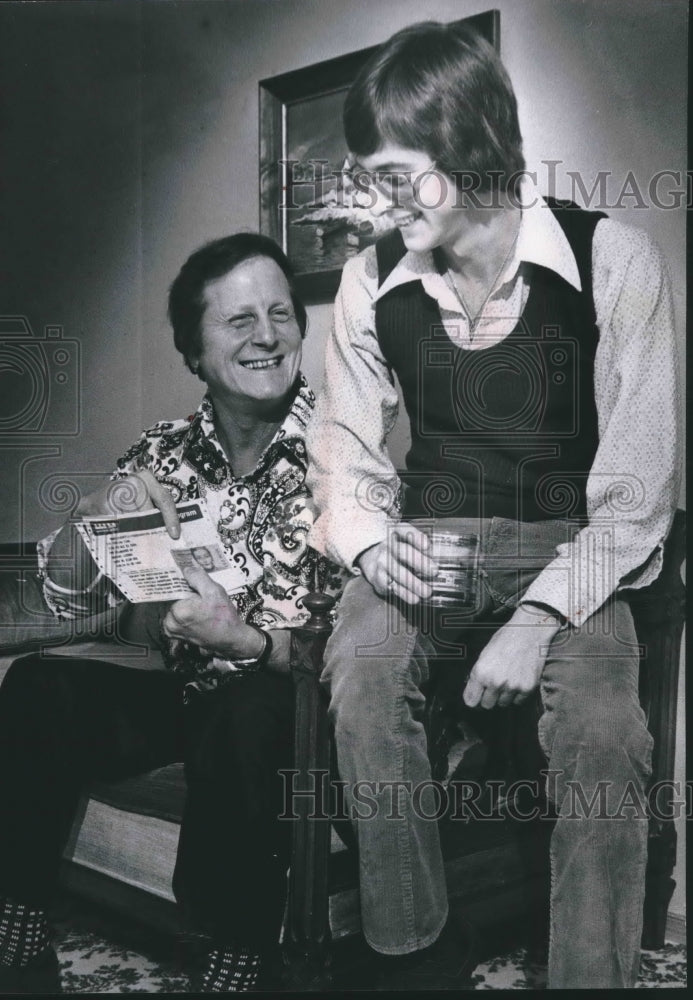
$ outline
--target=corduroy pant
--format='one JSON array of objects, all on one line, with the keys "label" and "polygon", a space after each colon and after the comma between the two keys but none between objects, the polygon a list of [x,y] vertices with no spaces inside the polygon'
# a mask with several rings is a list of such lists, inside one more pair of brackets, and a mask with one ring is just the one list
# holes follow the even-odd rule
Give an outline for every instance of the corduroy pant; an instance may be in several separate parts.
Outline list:
[{"label": "corduroy pant", "polygon": [[[470,523],[469,531],[481,529],[484,567],[477,605],[466,622],[446,629],[412,627],[411,610],[378,597],[362,576],[351,579],[341,600],[337,625],[328,643],[322,681],[329,693],[340,775],[359,844],[361,916],[364,935],[373,948],[385,954],[405,954],[434,942],[446,920],[448,904],[436,815],[436,802],[423,723],[424,697],[421,691],[434,649],[455,659],[455,643],[478,642],[478,629],[494,631],[506,621],[529,583],[548,562],[571,526],[560,522],[520,525],[501,519]],[[580,627],[558,633],[549,648],[540,684],[542,711],[538,723],[539,741],[548,762],[546,792],[558,816],[551,839],[551,907],[549,981],[550,988],[633,987],[638,974],[648,827],[644,809],[653,745],[638,698],[638,650],[631,613],[625,600],[613,598]],[[466,676],[460,671],[459,698]]]}]

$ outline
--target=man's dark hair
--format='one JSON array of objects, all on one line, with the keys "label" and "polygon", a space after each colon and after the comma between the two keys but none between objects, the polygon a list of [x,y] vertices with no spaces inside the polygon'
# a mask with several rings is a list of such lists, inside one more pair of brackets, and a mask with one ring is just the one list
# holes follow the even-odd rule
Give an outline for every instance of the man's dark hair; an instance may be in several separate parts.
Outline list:
[{"label": "man's dark hair", "polygon": [[[363,67],[349,91],[344,108],[344,130],[349,151],[367,157],[389,142],[409,149],[426,151],[440,170],[455,179],[459,188],[513,192],[524,166],[516,99],[509,76],[493,46],[465,25],[429,21],[411,25],[392,36]],[[474,177],[474,186],[462,177]]]},{"label": "man's dark hair", "polygon": [[168,316],[173,328],[175,346],[183,355],[186,365],[194,372],[190,359],[200,356],[201,350],[201,322],[206,306],[203,294],[208,283],[229,273],[246,260],[258,257],[266,257],[276,262],[286,277],[289,286],[293,308],[302,336],[306,334],[307,316],[304,304],[296,293],[293,270],[285,254],[275,241],[264,235],[244,232],[221,238],[207,243],[193,253],[184,264],[170,287],[168,299]]}]

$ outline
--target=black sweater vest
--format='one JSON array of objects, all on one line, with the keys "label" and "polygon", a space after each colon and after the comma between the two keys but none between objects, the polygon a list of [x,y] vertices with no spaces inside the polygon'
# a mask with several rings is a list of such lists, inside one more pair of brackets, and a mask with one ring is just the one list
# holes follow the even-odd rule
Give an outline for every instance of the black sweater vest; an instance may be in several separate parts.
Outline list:
[{"label": "black sweater vest", "polygon": [[[585,516],[585,484],[599,442],[593,373],[598,334],[592,291],[592,243],[595,226],[603,215],[551,200],[550,205],[575,254],[583,291],[579,292],[552,270],[533,264],[525,310],[509,337],[485,350],[465,351],[452,344],[443,327],[439,310],[418,279],[399,286],[379,299],[376,305],[376,332],[384,357],[399,379],[411,427],[412,443],[402,475],[404,486],[403,517],[505,517],[526,521]],[[406,251],[397,229],[379,240],[376,247],[380,286]]]}]

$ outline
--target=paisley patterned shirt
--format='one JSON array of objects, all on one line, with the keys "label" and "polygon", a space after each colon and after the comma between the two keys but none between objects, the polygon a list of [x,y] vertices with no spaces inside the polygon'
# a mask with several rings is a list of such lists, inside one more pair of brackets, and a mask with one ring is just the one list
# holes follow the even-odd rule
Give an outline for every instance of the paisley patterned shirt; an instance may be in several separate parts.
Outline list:
[{"label": "paisley patterned shirt", "polygon": [[[287,628],[308,618],[301,599],[310,591],[318,589],[337,597],[346,579],[343,570],[308,546],[306,537],[313,522],[313,507],[305,485],[306,465],[305,432],[315,405],[315,396],[301,375],[291,409],[250,475],[236,477],[216,435],[212,399],[206,394],[196,412],[186,419],[159,422],[143,433],[138,441],[118,460],[113,479],[147,468],[172,494],[176,503],[202,499],[216,527],[228,559],[249,579],[246,586],[230,595],[243,620],[266,629]],[[54,613],[63,618],[74,618],[94,611],[94,585],[89,596],[83,591],[70,592],[56,586],[46,574],[47,557],[55,533],[39,543],[40,564],[43,571],[45,596]],[[112,583],[104,602],[111,604],[124,600]]]}]

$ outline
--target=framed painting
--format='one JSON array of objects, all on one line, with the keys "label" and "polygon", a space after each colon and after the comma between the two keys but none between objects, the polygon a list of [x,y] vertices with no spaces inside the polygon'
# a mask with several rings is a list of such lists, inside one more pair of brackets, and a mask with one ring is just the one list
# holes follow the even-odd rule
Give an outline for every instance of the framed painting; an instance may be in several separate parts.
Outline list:
[{"label": "framed painting", "polygon": [[[326,61],[260,81],[259,88],[260,127],[260,231],[275,238],[287,254],[296,272],[298,291],[307,302],[329,301],[335,296],[344,262],[379,236],[368,210],[352,204],[342,171],[347,152],[342,131],[342,108],[347,91],[361,68],[379,46],[373,46]],[[500,45],[500,14],[496,9],[460,20],[475,29],[499,49]]]}]

